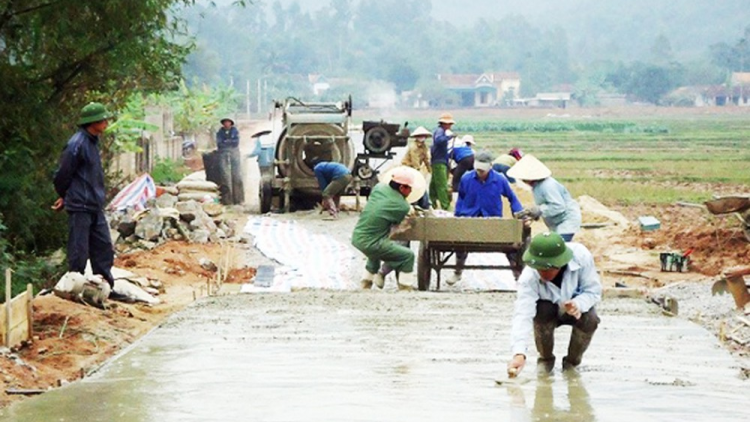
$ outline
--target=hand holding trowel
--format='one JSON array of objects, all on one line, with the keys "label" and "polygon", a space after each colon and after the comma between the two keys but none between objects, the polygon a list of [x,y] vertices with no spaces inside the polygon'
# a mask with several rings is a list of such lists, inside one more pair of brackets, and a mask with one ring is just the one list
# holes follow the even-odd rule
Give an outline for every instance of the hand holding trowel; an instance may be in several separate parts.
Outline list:
[{"label": "hand holding trowel", "polygon": [[528,379],[518,378],[525,365],[526,359],[525,355],[521,354],[516,354],[508,364],[507,369],[507,378],[501,377],[498,379],[496,379],[496,384],[501,385],[515,385],[523,383],[528,381]]}]

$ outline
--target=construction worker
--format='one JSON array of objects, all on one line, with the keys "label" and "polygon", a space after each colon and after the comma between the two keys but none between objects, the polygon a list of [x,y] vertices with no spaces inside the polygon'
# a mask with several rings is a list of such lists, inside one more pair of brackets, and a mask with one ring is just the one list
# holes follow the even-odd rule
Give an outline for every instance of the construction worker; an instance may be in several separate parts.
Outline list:
[{"label": "construction worker", "polygon": [[339,210],[341,194],[345,191],[352,179],[351,171],[343,164],[336,162],[331,162],[321,161],[313,166],[314,173],[322,193],[322,205],[324,210],[328,211],[332,217],[337,218]]},{"label": "construction worker", "polygon": [[472,135],[464,135],[461,139],[450,151],[450,157],[456,164],[452,174],[452,191],[455,195],[459,190],[459,184],[463,175],[474,168],[474,163],[475,157],[473,148],[476,144]]},{"label": "construction worker", "polygon": [[571,241],[580,228],[581,224],[581,212],[579,204],[574,200],[566,188],[551,176],[551,170],[531,154],[527,154],[507,172],[509,176],[523,181],[531,186],[536,206],[528,210],[528,215],[534,219],[543,218],[548,229],[560,234],[566,241]]},{"label": "construction worker", "polygon": [[[419,126],[410,136],[415,139],[409,146],[402,160],[401,164],[417,170],[427,179],[430,177],[431,170],[430,155],[430,151],[426,145],[426,139],[432,135],[426,128]],[[423,209],[429,209],[431,205],[428,192],[426,192],[416,205]]]},{"label": "construction worker", "polygon": [[503,174],[507,178],[510,183],[515,184],[515,178],[509,177],[506,172],[512,167],[523,157],[523,153],[520,149],[516,148],[512,148],[508,154],[503,154],[496,158],[493,162],[492,168],[499,173]]},{"label": "construction worker", "polygon": [[432,177],[430,182],[429,191],[429,195],[435,205],[445,210],[449,210],[451,201],[448,192],[448,146],[450,141],[456,136],[451,129],[455,122],[450,113],[443,113],[438,120],[438,126],[433,132],[433,143],[430,150],[431,154]]},{"label": "construction worker", "polygon": [[554,367],[554,330],[561,325],[569,325],[573,327],[567,354],[563,361],[563,369],[575,367],[580,364],[600,321],[594,306],[601,301],[602,286],[591,254],[585,246],[574,242],[566,243],[558,233],[545,232],[535,236],[524,253],[523,260],[526,265],[518,281],[519,286],[512,319],[511,340],[512,359],[508,364],[508,376],[515,377],[524,368],[527,354],[528,334],[533,330],[538,356],[539,369],[548,372]]},{"label": "construction worker", "polygon": [[[479,152],[474,161],[474,169],[464,174],[460,181],[457,200],[454,215],[458,217],[503,217],[502,197],[506,197],[510,204],[511,210],[514,214],[521,211],[523,207],[504,176],[491,169],[493,156],[488,152]],[[457,251],[456,256],[456,268],[451,276],[446,281],[450,286],[461,280],[463,268],[469,253]],[[520,275],[521,267],[514,270],[514,276]],[[513,263],[516,259],[512,256],[508,256],[509,262]]]},{"label": "construction worker", "polygon": [[[366,270],[361,282],[362,288],[369,289],[374,285],[382,289],[387,275],[394,270],[397,272],[397,282],[400,289],[413,289],[416,279],[413,269],[415,257],[412,250],[389,239],[392,227],[400,224],[412,209],[407,199],[413,191],[421,176],[419,172],[404,165],[391,170],[389,179],[378,184],[373,188],[352,234],[352,245],[363,253],[367,258]],[[421,179],[422,192],[417,192],[416,200],[423,195],[424,183]]]},{"label": "construction worker", "polygon": [[54,186],[59,197],[51,208],[56,211],[66,210],[68,214],[69,233],[67,251],[69,271],[84,274],[87,260],[90,260],[93,274],[101,276],[113,289],[115,280],[111,272],[114,260],[114,250],[107,221],[104,214],[105,196],[104,174],[98,146],[99,136],[108,128],[108,120],[113,117],[102,104],[93,102],[82,108],[78,123],[79,129],[68,141],[61,155],[59,166],[54,176]]},{"label": "construction worker", "polygon": [[229,118],[224,118],[220,120],[222,127],[216,132],[216,143],[220,158],[221,178],[222,182],[220,187],[222,203],[226,205],[233,204],[235,205],[244,203],[244,194],[243,177],[242,160],[239,149],[239,132],[233,120]]}]

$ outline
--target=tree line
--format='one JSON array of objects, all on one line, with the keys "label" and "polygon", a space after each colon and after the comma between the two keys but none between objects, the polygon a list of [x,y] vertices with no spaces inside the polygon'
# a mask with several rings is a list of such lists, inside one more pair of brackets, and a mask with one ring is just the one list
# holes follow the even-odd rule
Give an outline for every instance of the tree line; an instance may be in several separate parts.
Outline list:
[{"label": "tree line", "polygon": [[[524,16],[511,14],[499,19],[481,18],[471,25],[459,25],[448,16],[431,17],[431,0],[329,0],[326,7],[314,11],[304,10],[297,1],[289,4],[258,1],[246,8],[200,6],[186,10],[185,18],[197,41],[196,51],[189,56],[185,71],[187,79],[207,83],[233,83],[241,91],[248,80],[255,91],[258,79],[269,88],[268,98],[290,94],[311,96],[308,74],[320,74],[335,82],[329,96],[334,100],[348,93],[363,95],[375,80],[387,82],[397,92],[414,89],[434,95],[450,95],[441,90],[435,76],[440,73],[481,73],[491,71],[512,71],[521,73],[521,96],[532,96],[538,93],[571,86],[583,104],[591,104],[599,92],[627,94],[633,100],[657,103],[664,94],[683,84],[707,85],[724,83],[731,72],[750,68],[750,57],[743,59],[747,46],[730,40],[743,34],[727,33],[725,41],[704,47],[699,51],[679,51],[672,46],[674,40],[684,43],[682,33],[704,34],[714,24],[712,40],[723,34],[719,14],[712,18],[713,9],[734,7],[744,11],[741,4],[734,0],[716,7],[698,2],[688,2],[679,6],[666,4],[653,5],[653,11],[629,27],[623,24],[628,16],[611,16],[613,12],[623,13],[631,7],[610,2],[577,2],[579,15],[584,7],[593,9],[585,22],[609,24],[620,37],[629,34],[627,30],[652,32],[650,45],[644,45],[643,36],[637,39],[642,51],[634,55],[629,40],[614,41],[607,32],[586,35],[598,40],[588,40],[578,33],[569,34],[563,25],[574,26],[576,16],[559,17],[560,25],[536,25]],[[659,14],[674,26],[652,30],[638,26],[639,22],[653,24],[647,17]],[[606,55],[599,37],[611,44]],[[647,4],[638,0],[645,14]],[[598,59],[589,50],[601,52]]]}]

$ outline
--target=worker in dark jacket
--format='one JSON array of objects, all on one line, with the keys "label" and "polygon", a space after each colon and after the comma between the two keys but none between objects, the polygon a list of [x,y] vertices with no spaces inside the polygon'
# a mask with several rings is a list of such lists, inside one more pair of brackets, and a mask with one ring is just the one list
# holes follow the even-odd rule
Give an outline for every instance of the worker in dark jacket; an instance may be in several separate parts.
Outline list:
[{"label": "worker in dark jacket", "polygon": [[78,122],[79,130],[70,138],[61,155],[59,167],[54,176],[54,187],[60,198],[53,204],[53,209],[58,211],[64,209],[68,212],[69,235],[67,248],[69,271],[84,274],[86,263],[90,258],[93,275],[100,275],[114,288],[114,279],[111,273],[114,257],[114,251],[110,235],[109,227],[104,215],[105,196],[104,175],[98,148],[99,137],[108,126],[108,121],[112,116],[101,103],[90,103],[83,108]]},{"label": "worker in dark jacket", "polygon": [[347,167],[341,163],[321,161],[314,165],[313,169],[322,193],[322,203],[323,207],[332,217],[337,218],[339,210],[341,194],[345,191],[352,179],[351,173]]},{"label": "worker in dark jacket", "polygon": [[226,205],[235,204],[235,205],[244,203],[244,192],[243,179],[242,160],[239,149],[239,132],[233,120],[228,118],[221,119],[222,126],[216,134],[216,142],[220,157],[221,178],[222,182],[220,187],[222,203]]}]

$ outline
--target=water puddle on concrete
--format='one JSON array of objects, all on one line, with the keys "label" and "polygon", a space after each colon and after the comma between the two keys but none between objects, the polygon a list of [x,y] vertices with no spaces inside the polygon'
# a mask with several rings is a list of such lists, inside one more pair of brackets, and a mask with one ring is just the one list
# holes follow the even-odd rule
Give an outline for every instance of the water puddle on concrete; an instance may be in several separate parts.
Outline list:
[{"label": "water puddle on concrete", "polygon": [[[747,402],[750,384],[739,379],[737,364],[705,330],[691,323],[658,315],[652,308],[640,302],[609,301],[599,306],[602,323],[578,373],[562,372],[559,363],[551,375],[537,379],[533,351],[521,384],[497,386],[494,380],[502,375],[507,357],[510,314],[514,295],[359,292],[302,292],[290,294],[247,295],[210,299],[176,315],[91,377],[3,410],[0,420],[25,421],[438,421],[663,421],[750,420]],[[558,329],[556,354],[564,356],[569,329]]]}]

